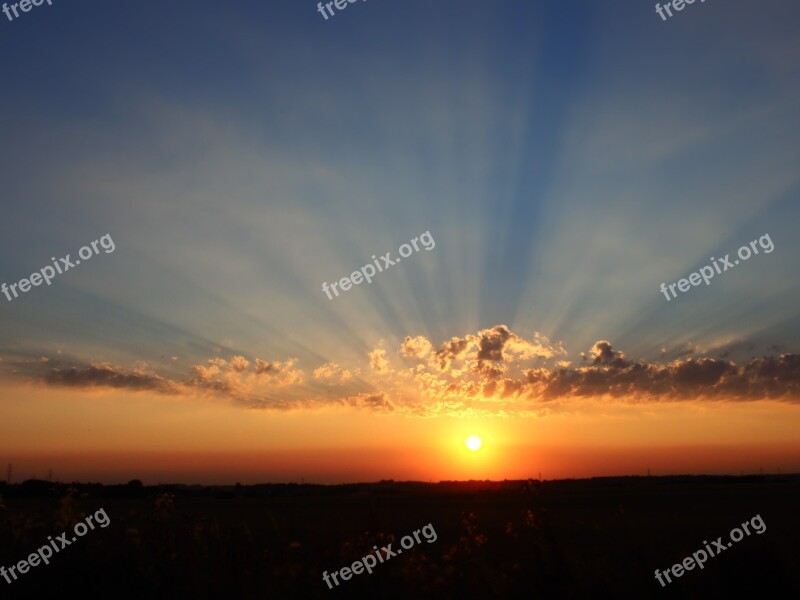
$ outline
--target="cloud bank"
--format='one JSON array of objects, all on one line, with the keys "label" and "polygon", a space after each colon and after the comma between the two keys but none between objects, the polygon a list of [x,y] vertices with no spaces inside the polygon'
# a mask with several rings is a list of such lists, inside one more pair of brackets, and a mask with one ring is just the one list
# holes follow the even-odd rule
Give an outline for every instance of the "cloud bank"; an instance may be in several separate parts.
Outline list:
[{"label": "cloud bank", "polygon": [[239,355],[212,358],[191,367],[185,377],[169,376],[144,367],[127,368],[106,363],[66,364],[59,358],[17,359],[5,356],[1,367],[40,385],[78,389],[109,389],[186,396],[205,394],[225,398],[250,408],[285,410],[343,406],[370,411],[421,416],[534,414],[568,404],[572,410],[585,401],[637,403],[691,401],[756,401],[765,399],[800,402],[800,355],[785,353],[736,362],[725,358],[697,355],[697,348],[691,346],[670,351],[663,350],[659,362],[629,358],[607,340],[597,340],[573,367],[564,347],[535,332],[528,339],[501,324],[472,334],[453,337],[436,345],[424,336],[406,336],[394,353],[378,347],[365,354],[362,365],[342,366],[331,361],[312,367],[310,381],[296,358],[271,361]]}]

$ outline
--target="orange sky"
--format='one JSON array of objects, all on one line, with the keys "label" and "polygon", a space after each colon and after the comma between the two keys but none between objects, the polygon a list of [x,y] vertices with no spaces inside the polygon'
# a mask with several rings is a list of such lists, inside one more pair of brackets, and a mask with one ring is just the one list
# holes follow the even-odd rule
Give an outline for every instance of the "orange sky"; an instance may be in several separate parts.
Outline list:
[{"label": "orange sky", "polygon": [[[5,388],[0,413],[0,459],[14,464],[14,480],[45,476],[52,467],[57,479],[124,482],[137,477],[147,482],[248,483],[273,481],[337,483],[346,481],[475,479],[558,478],[653,473],[722,473],[800,471],[800,446],[796,434],[800,421],[800,406],[775,402],[743,403],[667,403],[638,405],[580,400],[580,412],[533,417],[499,417],[476,419],[449,417],[424,418],[395,414],[377,415],[352,408],[281,411],[250,410],[206,398],[175,398],[134,392],[70,391],[25,386]],[[477,453],[467,452],[462,441],[471,433],[481,436],[485,446]]]}]

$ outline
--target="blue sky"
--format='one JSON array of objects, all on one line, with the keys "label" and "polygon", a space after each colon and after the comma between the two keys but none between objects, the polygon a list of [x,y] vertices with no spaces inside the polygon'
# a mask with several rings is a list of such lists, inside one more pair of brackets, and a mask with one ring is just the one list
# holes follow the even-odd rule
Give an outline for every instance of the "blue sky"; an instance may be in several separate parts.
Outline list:
[{"label": "blue sky", "polygon": [[[435,344],[504,323],[526,339],[535,331],[564,344],[571,362],[601,339],[633,356],[655,361],[666,350],[715,356],[734,346],[742,358],[796,349],[799,322],[796,269],[800,143],[797,5],[786,1],[708,0],[661,22],[650,2],[438,2],[374,0],[355,3],[325,22],[313,2],[149,3],[53,0],[10,23],[0,17],[2,163],[0,238],[0,280],[11,283],[108,232],[117,247],[13,302],[0,301],[0,352],[8,356],[60,357],[78,364],[99,362],[149,368],[172,378],[213,357],[297,358],[308,371],[328,362],[367,370],[367,353],[380,346],[393,354],[405,336],[423,335]],[[760,256],[667,304],[659,289],[768,232],[776,251]],[[427,230],[437,245],[330,302],[320,285],[343,276]],[[376,389],[364,380],[359,391]]]}]

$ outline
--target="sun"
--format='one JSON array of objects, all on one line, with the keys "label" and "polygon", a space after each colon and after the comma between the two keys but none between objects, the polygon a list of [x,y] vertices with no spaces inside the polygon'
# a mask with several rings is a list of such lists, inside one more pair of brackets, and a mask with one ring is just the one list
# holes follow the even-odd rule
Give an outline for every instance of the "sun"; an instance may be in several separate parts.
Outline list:
[{"label": "sun", "polygon": [[470,451],[475,452],[479,450],[482,446],[482,441],[479,437],[475,435],[470,435],[465,441],[465,445]]}]

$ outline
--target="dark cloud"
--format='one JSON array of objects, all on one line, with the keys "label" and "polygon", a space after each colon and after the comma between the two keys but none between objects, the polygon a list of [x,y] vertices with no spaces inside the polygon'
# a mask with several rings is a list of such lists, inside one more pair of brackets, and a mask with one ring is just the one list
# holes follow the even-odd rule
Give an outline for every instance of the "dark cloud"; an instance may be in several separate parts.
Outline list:
[{"label": "dark cloud", "polygon": [[471,344],[470,338],[463,338],[453,337],[450,341],[443,343],[434,353],[439,369],[444,370],[448,369],[452,361],[465,355]]},{"label": "dark cloud", "polygon": [[498,325],[490,329],[479,331],[477,360],[480,362],[485,361],[500,361],[504,360],[503,351],[507,342],[512,338],[513,334],[507,326],[503,325]]},{"label": "dark cloud", "polygon": [[608,341],[602,340],[596,342],[590,351],[590,356],[592,356],[592,364],[596,366],[601,366],[617,368],[623,368],[631,363],[625,360],[625,355],[621,352],[614,350]]},{"label": "dark cloud", "polygon": [[800,401],[800,355],[784,354],[780,356],[755,359],[739,364],[713,358],[687,358],[664,364],[627,360],[622,352],[617,351],[606,341],[597,341],[590,353],[593,358],[590,365],[571,369],[532,369],[525,371],[529,392],[544,399],[572,396],[607,396],[646,400],[724,399],[737,400],[754,400],[766,398],[779,398],[790,401]]},{"label": "dark cloud", "polygon": [[100,364],[80,368],[76,367],[64,368],[53,368],[43,378],[44,383],[54,386],[63,386],[77,388],[100,387],[120,389],[127,389],[135,391],[153,391],[165,394],[175,394],[180,392],[180,386],[160,376],[140,370],[127,371],[107,364]]}]

